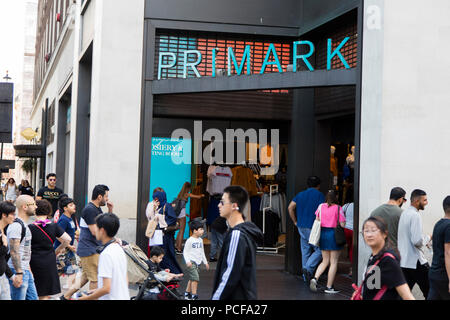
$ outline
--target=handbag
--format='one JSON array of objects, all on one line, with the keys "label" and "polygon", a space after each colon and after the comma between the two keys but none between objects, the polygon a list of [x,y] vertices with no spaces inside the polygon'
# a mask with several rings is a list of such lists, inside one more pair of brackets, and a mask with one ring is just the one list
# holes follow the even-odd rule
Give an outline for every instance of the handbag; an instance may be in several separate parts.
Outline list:
[{"label": "handbag", "polygon": [[[164,229],[164,234],[174,233],[176,231],[180,229],[180,225],[178,221],[175,224],[168,226]],[[164,205],[163,212],[164,218],[165,216],[165,211],[166,207]]]},{"label": "handbag", "polygon": [[318,219],[315,220],[313,225],[311,231],[309,239],[309,244],[316,246],[316,247],[319,246],[321,234],[321,211],[322,205],[320,205],[319,208],[319,212]]},{"label": "handbag", "polygon": [[149,238],[152,238],[158,224],[155,218],[149,221],[148,222],[147,227],[145,232],[145,236]]},{"label": "handbag", "polygon": [[[367,275],[371,273],[371,272],[380,262],[383,258],[388,257],[392,258],[392,259],[396,260],[395,256],[389,253],[385,253],[384,255],[377,260],[371,268],[366,274],[362,283],[360,287],[359,287],[352,283],[352,287],[356,290],[356,294],[350,299],[353,300],[363,300],[362,297],[362,290],[365,283],[367,279]],[[385,284],[379,291],[376,295],[373,300],[381,300],[381,299],[384,295],[388,289],[388,288]]]},{"label": "handbag", "polygon": [[163,245],[163,231],[160,229],[157,230],[156,229],[152,237],[152,238],[149,239],[149,245],[150,247],[155,246],[159,246]]},{"label": "handbag", "polygon": [[51,242],[53,247],[54,242],[48,234],[36,223],[33,224],[42,231]]},{"label": "handbag", "polygon": [[345,230],[344,229],[340,224],[339,222],[340,210],[340,206],[338,206],[337,223],[335,230],[334,228],[335,234],[335,239],[337,246],[342,246],[346,244]]}]

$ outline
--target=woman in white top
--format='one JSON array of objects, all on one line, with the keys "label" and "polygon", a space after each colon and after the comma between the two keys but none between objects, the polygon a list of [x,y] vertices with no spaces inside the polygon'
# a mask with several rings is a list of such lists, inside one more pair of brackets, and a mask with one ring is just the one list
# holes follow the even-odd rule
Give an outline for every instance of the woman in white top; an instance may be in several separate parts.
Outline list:
[{"label": "woman in white top", "polygon": [[7,183],[5,187],[5,197],[6,201],[7,201],[14,204],[16,200],[17,196],[18,189],[14,179],[12,178],[10,178]]},{"label": "woman in white top", "polygon": [[[158,203],[153,200],[148,203],[146,210],[146,216],[149,222],[150,221],[156,219],[156,221],[162,229],[166,228],[167,226],[166,222],[163,215],[158,213],[157,212],[157,208],[159,207],[159,203]],[[163,188],[158,187],[152,192],[154,193],[158,191],[160,192],[164,192]],[[150,245],[148,245],[148,249],[147,256],[150,257]]]}]

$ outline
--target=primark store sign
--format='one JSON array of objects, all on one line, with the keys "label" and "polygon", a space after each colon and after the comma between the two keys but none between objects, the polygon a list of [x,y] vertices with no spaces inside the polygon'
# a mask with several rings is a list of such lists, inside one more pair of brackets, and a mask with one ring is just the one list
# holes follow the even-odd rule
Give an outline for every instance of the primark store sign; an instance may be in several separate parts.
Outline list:
[{"label": "primark store sign", "polygon": [[[315,53],[315,45],[310,41],[295,41],[293,44],[293,72],[297,72],[299,64],[302,63],[307,67],[309,71],[314,71],[314,68],[308,59]],[[246,65],[246,75],[251,75],[251,58],[252,47],[247,44],[239,64],[232,47],[227,47],[227,65],[228,76],[232,76],[232,65],[233,63],[237,75],[241,75]],[[203,56],[199,50],[186,50],[181,53],[183,58],[181,62],[183,71],[183,78],[187,78],[189,72],[193,71],[197,78],[202,78],[198,71],[197,66],[202,63]],[[327,39],[327,70],[331,70],[332,61],[336,56],[341,60],[346,70],[351,68],[345,59],[341,51],[351,37],[347,37],[336,46],[331,39]],[[271,65],[275,65],[280,73],[284,73],[274,44],[271,42],[265,54],[265,58],[260,70],[259,74],[264,74],[267,67]],[[159,52],[158,75],[158,80],[161,80],[161,76],[164,70],[168,70],[177,66],[177,54],[173,52]],[[218,49],[211,49],[212,62],[212,77],[216,77],[216,61]],[[301,52],[309,51],[306,53],[299,53],[302,47],[307,49]]]}]

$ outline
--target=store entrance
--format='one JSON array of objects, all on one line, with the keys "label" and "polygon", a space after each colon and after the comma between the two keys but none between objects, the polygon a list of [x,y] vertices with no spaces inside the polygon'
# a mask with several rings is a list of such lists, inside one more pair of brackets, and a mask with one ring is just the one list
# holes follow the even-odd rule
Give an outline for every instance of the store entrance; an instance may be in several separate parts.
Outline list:
[{"label": "store entrance", "polygon": [[[205,243],[210,244],[212,225],[219,214],[217,206],[225,186],[235,184],[243,186],[249,191],[250,204],[245,213],[247,218],[257,224],[265,233],[264,242],[258,249],[258,254],[278,256],[279,268],[299,275],[301,271],[301,258],[298,231],[290,219],[287,207],[296,194],[306,188],[307,177],[314,174],[322,179],[322,193],[334,188],[339,192],[341,205],[345,203],[344,196],[350,198],[352,191],[346,163],[355,141],[354,87],[341,87],[326,90],[316,89],[271,90],[260,91],[159,95],[155,96],[153,107],[152,137],[157,140],[153,145],[171,137],[175,131],[189,133],[188,142],[183,149],[183,158],[189,153],[190,162],[175,174],[167,165],[158,167],[160,153],[152,153],[151,165],[152,171],[150,193],[157,186],[166,189],[168,201],[175,199],[185,182],[190,182],[193,194],[206,196],[201,199],[190,199],[185,210],[189,219],[202,219],[206,221],[208,231]],[[245,141],[227,137],[229,130],[244,133]],[[158,182],[155,176],[162,171],[171,176],[169,188],[167,177]],[[244,159],[239,158],[239,150],[244,150]],[[187,227],[184,231],[185,240],[190,234]],[[332,145],[335,149],[334,160],[331,154]],[[265,170],[273,167],[275,161],[277,165],[275,170]],[[266,144],[261,135],[266,133]],[[256,142],[251,140],[253,133],[256,137]],[[253,146],[257,152],[252,154]]]}]

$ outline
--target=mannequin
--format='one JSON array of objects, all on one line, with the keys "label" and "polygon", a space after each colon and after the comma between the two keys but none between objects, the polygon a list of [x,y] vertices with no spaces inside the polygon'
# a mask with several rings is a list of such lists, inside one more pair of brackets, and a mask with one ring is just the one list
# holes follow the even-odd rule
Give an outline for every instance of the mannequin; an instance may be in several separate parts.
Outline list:
[{"label": "mannequin", "polygon": [[354,169],[354,164],[355,160],[354,156],[355,150],[355,146],[353,146],[352,145],[351,152],[346,159],[346,162],[348,166],[352,169]]},{"label": "mannequin", "polygon": [[332,186],[335,187],[337,186],[338,176],[338,171],[337,160],[335,156],[336,148],[337,147],[331,146],[330,149],[330,181],[332,176]]}]

